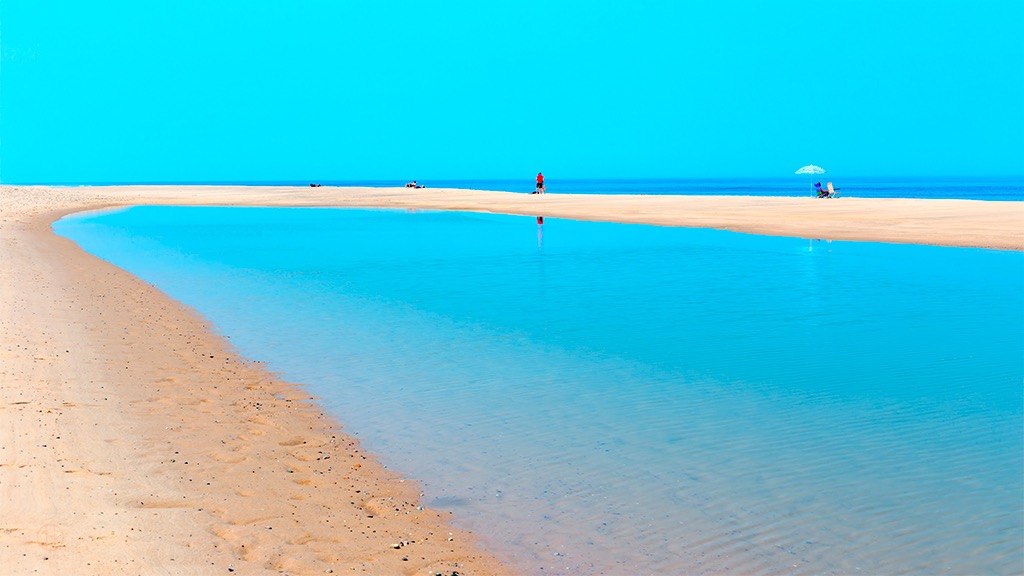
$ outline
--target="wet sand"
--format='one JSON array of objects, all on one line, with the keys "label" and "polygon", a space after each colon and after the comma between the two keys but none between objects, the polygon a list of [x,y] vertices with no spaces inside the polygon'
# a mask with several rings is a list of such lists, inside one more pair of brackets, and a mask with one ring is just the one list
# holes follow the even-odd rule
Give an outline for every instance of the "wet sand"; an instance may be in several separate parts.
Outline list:
[{"label": "wet sand", "polygon": [[446,209],[713,228],[774,235],[1024,250],[1024,203],[905,199],[537,195],[442,189],[406,189],[191,186],[141,186],[58,188],[4,186],[0,188],[0,416],[0,566],[12,573],[70,574],[229,573],[512,574],[472,535],[452,528],[448,513],[421,509],[417,484],[387,471],[318,406],[300,384],[284,383],[260,365],[241,358],[193,312],[147,284],[51,233],[50,222],[69,212],[141,204],[244,206],[349,206]]}]

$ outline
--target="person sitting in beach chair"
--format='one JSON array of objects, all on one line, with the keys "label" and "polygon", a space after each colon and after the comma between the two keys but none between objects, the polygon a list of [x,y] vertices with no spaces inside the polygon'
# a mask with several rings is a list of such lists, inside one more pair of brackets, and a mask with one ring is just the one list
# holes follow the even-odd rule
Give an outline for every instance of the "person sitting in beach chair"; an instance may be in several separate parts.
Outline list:
[{"label": "person sitting in beach chair", "polygon": [[836,196],[839,189],[833,188],[832,182],[828,182],[826,188],[822,188],[821,184],[822,183],[818,182],[814,184],[818,199],[819,198],[831,198]]}]

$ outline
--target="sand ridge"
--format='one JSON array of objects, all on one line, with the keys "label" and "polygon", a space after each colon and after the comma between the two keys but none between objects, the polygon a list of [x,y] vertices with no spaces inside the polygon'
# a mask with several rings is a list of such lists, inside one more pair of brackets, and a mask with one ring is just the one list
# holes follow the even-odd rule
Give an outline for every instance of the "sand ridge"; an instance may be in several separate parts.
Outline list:
[{"label": "sand ridge", "polygon": [[0,500],[0,565],[13,573],[144,574],[246,573],[499,574],[511,573],[471,535],[452,528],[447,514],[421,509],[417,484],[386,471],[298,386],[281,381],[258,365],[240,358],[198,315],[137,278],[80,250],[75,244],[52,233],[49,223],[69,212],[143,204],[243,206],[347,206],[446,209],[715,228],[775,235],[1024,250],[1024,203],[945,200],[537,195],[445,189],[407,189],[210,186],[27,187],[1,186],[0,191]]}]

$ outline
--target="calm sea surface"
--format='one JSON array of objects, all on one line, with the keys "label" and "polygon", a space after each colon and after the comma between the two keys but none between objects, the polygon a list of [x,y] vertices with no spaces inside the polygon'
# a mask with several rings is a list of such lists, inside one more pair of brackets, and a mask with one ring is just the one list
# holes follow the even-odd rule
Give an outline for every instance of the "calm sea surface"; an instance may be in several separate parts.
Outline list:
[{"label": "calm sea surface", "polygon": [[453,511],[457,523],[479,533],[494,551],[527,574],[1020,574],[1024,566],[1024,253],[758,236],[718,231],[646,226],[478,214],[372,210],[142,207],[66,218],[54,226],[88,250],[134,273],[202,312],[245,355],[306,386],[391,468],[422,481],[428,504]]},{"label": "calm sea surface", "polygon": [[[551,193],[588,194],[712,195],[767,196],[812,196],[814,182],[833,182],[841,195],[871,198],[975,199],[984,200],[1024,201],[1024,177],[956,178],[886,177],[848,177],[826,173],[814,176],[792,176],[777,178],[721,178],[685,179],[675,178],[653,179],[566,179],[550,174],[546,179],[547,192]],[[419,184],[432,188],[453,188],[521,192],[532,192],[535,184],[534,174],[518,179],[459,179],[419,180]],[[304,181],[283,180],[251,182],[239,181],[217,183],[235,185],[271,185],[308,186],[311,182],[326,185],[388,187],[403,186],[407,181],[391,180],[316,180]],[[189,182],[171,182],[167,184],[189,184]]]}]

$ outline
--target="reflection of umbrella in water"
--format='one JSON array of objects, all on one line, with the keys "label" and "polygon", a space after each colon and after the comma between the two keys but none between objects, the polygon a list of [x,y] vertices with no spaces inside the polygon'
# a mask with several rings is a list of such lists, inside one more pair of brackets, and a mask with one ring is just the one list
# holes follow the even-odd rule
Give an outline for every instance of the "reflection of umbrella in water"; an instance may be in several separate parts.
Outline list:
[{"label": "reflection of umbrella in water", "polygon": [[822,174],[826,172],[822,167],[811,164],[798,169],[794,174],[801,175],[815,175]]}]

